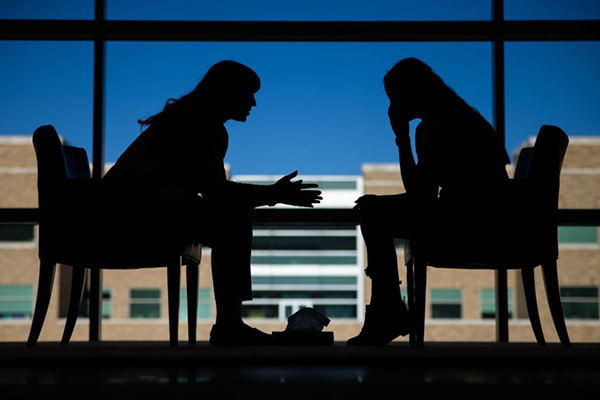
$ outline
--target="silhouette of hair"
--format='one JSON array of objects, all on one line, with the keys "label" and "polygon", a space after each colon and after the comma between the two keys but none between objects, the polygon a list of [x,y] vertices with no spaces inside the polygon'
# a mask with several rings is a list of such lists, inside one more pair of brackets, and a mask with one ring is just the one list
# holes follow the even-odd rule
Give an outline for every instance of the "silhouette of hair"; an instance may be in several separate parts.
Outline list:
[{"label": "silhouette of hair", "polygon": [[409,103],[413,110],[419,112],[430,110],[438,110],[442,112],[451,114],[464,113],[470,114],[479,119],[485,121],[487,133],[500,143],[498,156],[504,164],[510,164],[510,159],[494,128],[484,119],[476,109],[472,107],[444,82],[442,78],[434,72],[432,68],[417,58],[409,57],[400,61],[393,66],[384,77],[384,89],[389,97],[399,96]]},{"label": "silhouette of hair", "polygon": [[255,92],[259,90],[260,86],[260,79],[256,73],[250,68],[240,63],[229,60],[224,60],[215,64],[208,70],[203,78],[192,91],[178,99],[172,98],[168,99],[162,111],[146,119],[138,121],[142,128],[151,124],[169,115],[174,111],[182,107],[192,104],[196,104],[208,101],[212,104],[218,106],[222,104],[228,99],[230,94],[242,91],[250,91]]}]

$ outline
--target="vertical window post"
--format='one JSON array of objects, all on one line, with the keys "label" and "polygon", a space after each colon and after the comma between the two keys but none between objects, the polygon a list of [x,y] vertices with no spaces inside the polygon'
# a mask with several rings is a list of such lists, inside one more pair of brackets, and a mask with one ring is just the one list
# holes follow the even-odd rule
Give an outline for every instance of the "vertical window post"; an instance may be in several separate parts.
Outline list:
[{"label": "vertical window post", "polygon": [[[492,0],[493,38],[493,77],[494,81],[493,86],[494,122],[495,128],[505,144],[505,116],[504,59],[504,34],[503,30],[504,12],[504,0]],[[496,270],[496,337],[498,342],[508,342],[508,315],[507,292],[507,270]]]},{"label": "vertical window post", "polygon": [[[104,98],[105,84],[104,80],[105,74],[105,45],[104,30],[105,8],[105,0],[95,0],[95,16],[94,21],[95,25],[94,40],[93,117],[93,179],[101,179],[104,172]],[[102,274],[100,269],[92,269],[90,276],[90,310],[89,341],[99,341],[101,337],[101,321],[102,315],[100,311],[102,296]]]}]

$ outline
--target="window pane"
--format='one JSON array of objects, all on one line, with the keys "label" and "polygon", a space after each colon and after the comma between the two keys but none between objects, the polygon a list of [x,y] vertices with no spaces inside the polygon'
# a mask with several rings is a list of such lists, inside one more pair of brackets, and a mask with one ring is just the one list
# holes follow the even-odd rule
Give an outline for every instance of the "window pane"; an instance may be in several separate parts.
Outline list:
[{"label": "window pane", "polygon": [[558,231],[559,238],[559,242],[563,244],[598,244],[598,228],[594,226],[559,226]]},{"label": "window pane", "polygon": [[308,264],[337,265],[349,265],[356,264],[356,257],[350,256],[252,256],[251,259],[253,264],[283,264],[287,265]]},{"label": "window pane", "polygon": [[275,284],[284,285],[292,284],[305,285],[328,285],[332,284],[347,285],[353,285],[357,283],[357,278],[353,276],[252,276],[252,284],[266,284],[277,285]]},{"label": "window pane", "polygon": [[460,289],[431,289],[430,293],[431,313],[431,318],[449,318],[453,319],[457,318],[461,318],[462,311],[461,302],[462,295]]},{"label": "window pane", "polygon": [[312,237],[306,236],[289,237],[273,236],[255,236],[252,241],[252,248],[256,250],[355,250],[357,246],[357,241],[356,236],[350,236],[346,237],[340,236],[316,236]]},{"label": "window pane", "polygon": [[33,242],[34,238],[34,225],[8,225],[0,224],[0,242]]},{"label": "window pane", "polygon": [[[505,46],[506,52],[506,146],[510,154],[531,138],[535,137],[542,125],[556,125],[563,129],[571,139],[564,162],[562,175],[564,186],[579,185],[579,195],[561,199],[560,208],[597,208],[598,195],[590,195],[581,189],[598,183],[598,159],[593,154],[583,157],[584,151],[578,143],[580,137],[597,136],[600,131],[600,115],[597,111],[600,107],[600,76],[597,72],[598,58],[600,51],[600,41],[588,42],[507,42]],[[578,183],[571,182],[575,178]]]},{"label": "window pane", "polygon": [[160,318],[160,305],[156,304],[130,304],[130,318]]},{"label": "window pane", "polygon": [[158,289],[132,289],[131,292],[131,298],[134,299],[160,299],[160,290]]},{"label": "window pane", "polygon": [[[198,288],[198,304],[197,315],[198,319],[208,319],[212,318],[212,306],[211,302],[212,296],[212,290],[209,288]],[[187,289],[183,288],[180,295],[180,320],[188,320],[187,301]]]},{"label": "window pane", "polygon": [[325,315],[329,318],[356,318],[356,305],[315,305],[313,308],[317,311]]},{"label": "window pane", "polygon": [[245,303],[242,307],[242,317],[247,318],[278,318],[279,314],[279,310],[278,305],[245,305]]},{"label": "window pane", "polygon": [[94,0],[0,0],[0,19],[94,19]]},{"label": "window pane", "polygon": [[547,0],[543,1],[535,0],[504,0],[505,10],[505,19],[510,20],[550,20],[554,19],[561,20],[586,19],[600,19],[600,8],[597,0]]},{"label": "window pane", "polygon": [[[107,288],[103,288],[102,292],[102,296],[101,309],[102,318],[107,319],[111,318],[112,314],[112,294],[111,289]],[[89,306],[90,302],[89,291],[86,290],[83,296],[78,315],[81,317],[89,317]],[[61,315],[61,317],[66,317],[66,310],[64,315]]]},{"label": "window pane", "polygon": [[[480,296],[480,310],[481,318],[487,319],[490,318],[495,318],[496,310],[496,306],[495,289],[481,289]],[[508,301],[508,315],[510,319],[513,314],[514,301],[513,298],[512,289],[508,289],[507,293]]]},{"label": "window pane", "polygon": [[270,298],[271,299],[281,298],[288,299],[316,299],[334,298],[345,299],[356,299],[356,291],[306,291],[289,291],[273,290],[265,291],[257,290],[253,292],[253,298],[258,299]]},{"label": "window pane", "polygon": [[599,319],[599,308],[598,287],[560,287],[561,300],[565,317],[569,319]]},{"label": "window pane", "polygon": [[310,21],[329,20],[363,20],[367,21],[382,20],[481,20],[490,19],[491,12],[490,1],[474,0],[422,0],[417,2],[409,0],[305,0],[298,2],[275,0],[222,0],[218,1],[172,0],[168,2],[140,2],[140,0],[107,0],[107,15],[109,19],[162,20],[279,20],[293,21],[306,20]]},{"label": "window pane", "polygon": [[461,293],[460,289],[431,289],[431,297],[432,301],[461,301]]},{"label": "window pane", "polygon": [[9,318],[31,318],[33,314],[33,286],[29,285],[2,285],[0,288],[0,319]]},{"label": "window pane", "polygon": [[0,108],[3,116],[0,120],[0,151],[4,154],[0,159],[1,172],[0,177],[0,207],[37,207],[37,164],[31,140],[34,130],[43,125],[52,125],[68,144],[85,148],[91,160],[92,151],[92,102],[93,48],[91,42],[17,41],[0,41]]},{"label": "window pane", "polygon": [[449,304],[431,304],[431,317],[437,319],[437,318],[444,319],[442,318],[457,319],[461,319],[461,305]]},{"label": "window pane", "polygon": [[560,290],[561,297],[566,298],[578,297],[583,298],[598,299],[598,287],[561,287]]},{"label": "window pane", "polygon": [[161,296],[160,289],[131,289],[130,294],[130,318],[160,318],[161,300]]}]

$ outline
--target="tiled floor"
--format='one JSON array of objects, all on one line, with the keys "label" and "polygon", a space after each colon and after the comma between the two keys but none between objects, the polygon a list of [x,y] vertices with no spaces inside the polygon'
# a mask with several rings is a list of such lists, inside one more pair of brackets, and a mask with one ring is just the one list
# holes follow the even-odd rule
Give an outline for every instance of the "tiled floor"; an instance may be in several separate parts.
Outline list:
[{"label": "tiled floor", "polygon": [[325,346],[219,347],[203,343],[171,347],[165,342],[104,342],[96,343],[76,342],[66,346],[55,343],[39,343],[35,348],[28,348],[22,343],[0,343],[0,399],[35,399],[43,397],[63,399],[170,399],[175,398],[222,399],[358,399],[373,400],[377,398],[412,399],[479,399],[525,397],[540,399],[557,398],[566,399],[600,399],[600,344],[575,344],[567,349],[555,344],[544,347],[521,343],[430,343],[419,349],[402,343],[379,347],[347,347],[341,343]]}]

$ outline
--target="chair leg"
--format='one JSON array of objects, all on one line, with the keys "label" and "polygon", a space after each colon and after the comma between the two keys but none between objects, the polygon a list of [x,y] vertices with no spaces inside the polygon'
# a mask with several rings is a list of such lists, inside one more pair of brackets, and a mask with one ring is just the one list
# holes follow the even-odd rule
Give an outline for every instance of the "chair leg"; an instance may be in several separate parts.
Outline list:
[{"label": "chair leg", "polygon": [[418,258],[413,258],[414,278],[415,304],[416,314],[415,312],[416,334],[416,346],[423,346],[424,342],[426,299],[426,297],[427,264],[418,261]]},{"label": "chair leg", "polygon": [[507,276],[507,271],[504,269],[496,270],[496,291],[495,289],[496,297],[496,336],[497,342],[506,343],[509,341],[508,336],[509,336],[508,327],[508,299]]},{"label": "chair leg", "polygon": [[[415,305],[414,276],[414,264],[413,257],[407,261],[406,265],[407,277],[407,286],[408,306],[409,312],[413,320],[416,321],[415,315],[416,313]],[[416,339],[415,328],[414,326],[409,335],[409,345],[416,345]]]},{"label": "chair leg", "polygon": [[38,283],[36,303],[28,340],[27,342],[27,346],[35,346],[40,335],[50,302],[54,280],[56,267],[56,263],[40,260],[40,270]]},{"label": "chair leg", "polygon": [[74,267],[72,274],[71,290],[67,317],[62,339],[60,344],[67,345],[70,341],[78,316],[85,285],[85,280],[87,273],[87,268],[78,268]]},{"label": "chair leg", "polygon": [[97,342],[101,340],[102,322],[102,314],[101,310],[102,306],[103,270],[96,268],[89,270],[90,278],[89,303],[89,342]]},{"label": "chair leg", "polygon": [[196,344],[196,336],[198,305],[198,292],[199,270],[199,265],[193,262],[189,262],[186,266],[187,301],[188,327],[188,344]]},{"label": "chair leg", "polygon": [[561,303],[560,298],[560,294],[558,280],[557,264],[555,260],[554,261],[542,264],[542,268],[547,298],[553,321],[561,343],[563,346],[567,347],[571,345],[568,335]]},{"label": "chair leg", "polygon": [[526,302],[529,319],[538,345],[542,346],[546,345],[540,320],[535,289],[534,268],[522,268],[521,272]]},{"label": "chair leg", "polygon": [[178,335],[180,291],[181,258],[179,258],[177,263],[167,266],[168,305],[170,346],[176,346],[178,342]]}]

